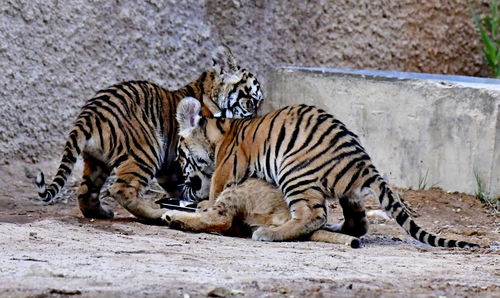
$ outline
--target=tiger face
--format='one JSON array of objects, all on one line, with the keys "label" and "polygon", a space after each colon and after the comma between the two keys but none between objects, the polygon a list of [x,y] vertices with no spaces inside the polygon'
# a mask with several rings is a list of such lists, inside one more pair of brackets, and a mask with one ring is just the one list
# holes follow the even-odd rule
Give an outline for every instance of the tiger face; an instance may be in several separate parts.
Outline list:
[{"label": "tiger face", "polygon": [[213,60],[214,68],[219,74],[221,82],[220,87],[217,92],[213,97],[217,101],[217,105],[220,109],[220,113],[215,113],[214,117],[233,118],[248,118],[255,117],[259,107],[263,99],[263,96],[260,83],[253,74],[246,69],[239,66],[229,49],[225,46],[220,46],[213,56]]},{"label": "tiger face", "polygon": [[255,117],[258,109],[262,101],[263,97],[260,84],[253,74],[245,69],[240,69],[241,75],[239,81],[228,84],[224,84],[220,94],[220,103],[221,113],[213,115],[216,117],[229,118],[248,118]]},{"label": "tiger face", "polygon": [[210,145],[192,141],[192,140],[182,137],[181,136],[177,148],[177,156],[185,181],[181,191],[183,200],[184,199],[198,202],[203,200],[207,200],[209,196],[211,177],[215,168],[214,157],[203,147]]}]

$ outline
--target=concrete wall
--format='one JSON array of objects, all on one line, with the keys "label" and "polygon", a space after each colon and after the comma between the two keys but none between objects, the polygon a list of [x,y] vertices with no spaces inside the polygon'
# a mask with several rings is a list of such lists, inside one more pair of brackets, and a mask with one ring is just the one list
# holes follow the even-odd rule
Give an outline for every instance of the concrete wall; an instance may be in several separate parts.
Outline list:
[{"label": "concrete wall", "polygon": [[[477,188],[475,172],[486,185],[486,190],[493,196],[500,196],[500,80],[447,76],[422,76],[406,73],[356,72],[348,73],[339,70],[286,68],[288,69],[274,69],[267,80],[272,88],[268,96],[273,99],[269,110],[291,104],[308,103],[324,108],[346,124],[351,130],[359,135],[363,144],[380,172],[387,174],[391,183],[402,187],[417,188],[423,179],[428,187],[435,185],[447,190],[474,193]],[[414,78],[397,79],[403,76]]]},{"label": "concrete wall", "polygon": [[346,1],[282,1],[260,0],[245,1],[197,0],[102,1],[80,0],[65,1],[51,0],[3,0],[0,4],[0,165],[15,157],[30,160],[52,158],[58,155],[62,147],[64,138],[80,105],[97,90],[123,80],[134,79],[151,80],[169,88],[174,88],[186,83],[207,67],[210,50],[221,42],[226,42],[244,65],[263,78],[268,65],[293,65],[380,69],[476,75],[487,73],[478,47],[479,43],[465,0],[433,1],[400,0]]}]

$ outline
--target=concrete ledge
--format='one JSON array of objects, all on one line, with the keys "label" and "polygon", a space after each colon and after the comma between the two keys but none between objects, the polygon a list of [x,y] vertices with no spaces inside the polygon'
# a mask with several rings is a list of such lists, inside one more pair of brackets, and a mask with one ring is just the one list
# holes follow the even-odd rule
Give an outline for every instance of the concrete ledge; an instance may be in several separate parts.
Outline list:
[{"label": "concrete ledge", "polygon": [[332,113],[360,136],[362,142],[381,173],[386,173],[391,183],[401,187],[416,188],[423,183],[428,187],[435,185],[449,191],[459,191],[472,194],[477,190],[476,173],[491,196],[500,196],[500,80],[457,76],[447,76],[379,71],[363,71],[317,68],[304,68],[288,67],[269,70],[267,99],[271,110],[287,105],[301,103],[313,104]]}]

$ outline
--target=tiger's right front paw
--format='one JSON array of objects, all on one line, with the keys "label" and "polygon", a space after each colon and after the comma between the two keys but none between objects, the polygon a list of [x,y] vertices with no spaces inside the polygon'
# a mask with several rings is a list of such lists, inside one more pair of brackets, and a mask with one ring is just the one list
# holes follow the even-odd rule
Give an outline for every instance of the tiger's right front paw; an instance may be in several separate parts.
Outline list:
[{"label": "tiger's right front paw", "polygon": [[164,213],[161,217],[162,222],[168,225],[170,229],[182,230],[186,230],[186,226],[182,220],[184,214],[180,211],[173,210],[169,210]]},{"label": "tiger's right front paw", "polygon": [[170,225],[170,224],[172,220],[172,216],[171,211],[166,211],[161,217],[161,219],[165,224]]},{"label": "tiger's right front paw", "polygon": [[276,237],[274,232],[268,228],[264,227],[259,227],[252,235],[252,240],[259,241],[276,241]]}]

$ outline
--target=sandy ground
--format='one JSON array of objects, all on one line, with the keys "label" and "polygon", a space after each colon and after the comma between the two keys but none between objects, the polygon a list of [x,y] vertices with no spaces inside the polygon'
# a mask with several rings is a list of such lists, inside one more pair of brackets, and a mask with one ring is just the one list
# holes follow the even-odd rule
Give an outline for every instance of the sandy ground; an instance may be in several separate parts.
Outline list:
[{"label": "sandy ground", "polygon": [[[55,162],[46,162],[40,165],[12,162],[0,169],[0,296],[14,297],[89,296],[154,296],[192,297],[212,295],[226,296],[303,297],[383,296],[392,297],[408,296],[429,297],[446,296],[450,297],[461,296],[500,297],[500,251],[486,248],[471,250],[433,248],[420,244],[409,237],[394,222],[378,220],[371,225],[371,231],[364,238],[364,248],[354,250],[346,246],[310,242],[266,243],[217,235],[187,233],[140,223],[111,201],[117,218],[109,221],[84,219],[79,212],[72,187],[67,188],[64,194],[69,200],[47,207],[36,199],[36,190],[25,176],[24,168],[28,167],[31,171],[39,165],[53,174]],[[500,245],[500,217],[491,214],[475,197],[433,189],[424,191],[402,191],[419,223],[428,230],[443,236],[472,241],[485,245]],[[340,210],[333,205],[332,221],[341,220]],[[70,186],[78,179],[73,177]],[[156,196],[150,193],[149,198]]]}]

